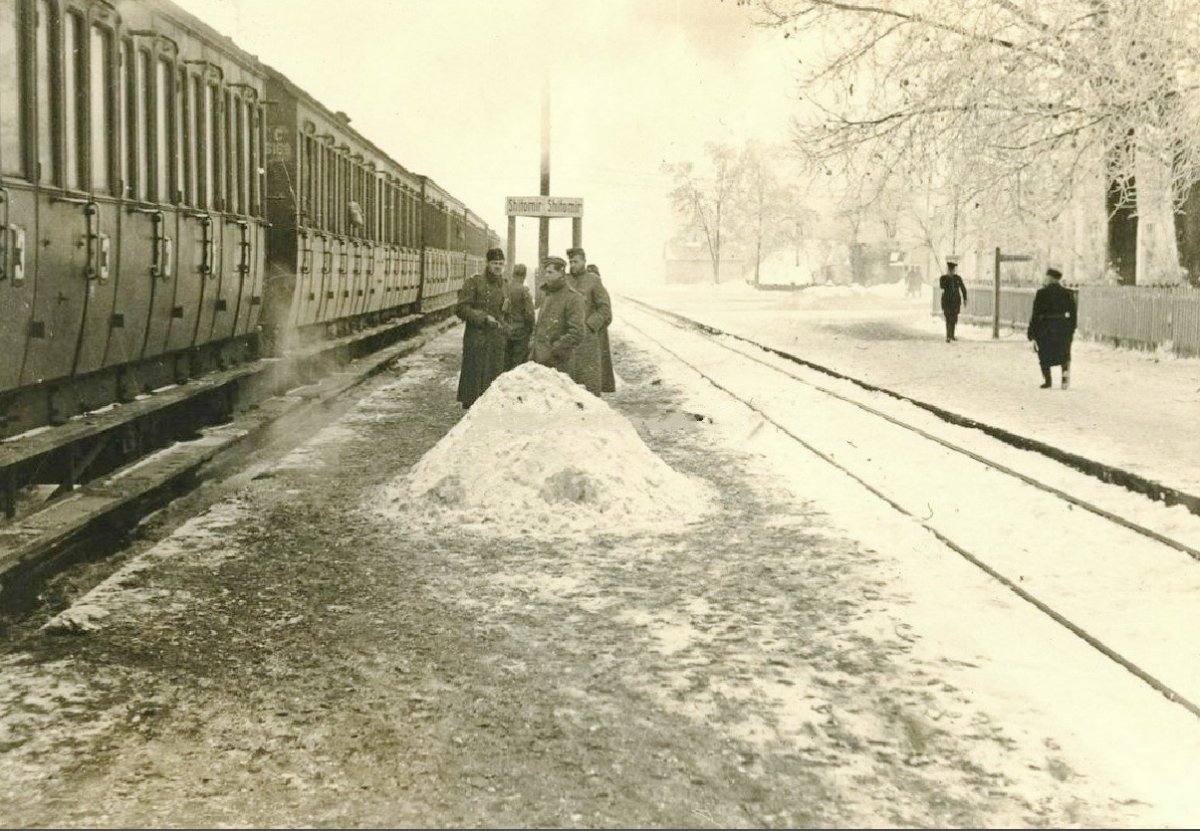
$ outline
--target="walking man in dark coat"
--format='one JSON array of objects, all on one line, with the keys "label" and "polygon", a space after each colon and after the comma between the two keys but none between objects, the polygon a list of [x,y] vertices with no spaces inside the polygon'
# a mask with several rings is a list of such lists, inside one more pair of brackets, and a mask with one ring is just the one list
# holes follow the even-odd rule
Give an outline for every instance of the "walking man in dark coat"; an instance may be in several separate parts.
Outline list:
[{"label": "walking man in dark coat", "polygon": [[524,284],[528,272],[523,264],[517,264],[506,287],[506,303],[504,311],[504,323],[507,339],[505,369],[511,369],[528,360],[529,354],[530,339],[535,323],[535,314],[533,302],[529,290]]},{"label": "walking man in dark coat", "polygon": [[963,303],[967,301],[967,294],[963,280],[957,272],[958,257],[951,256],[947,258],[947,273],[942,275],[939,280],[941,291],[941,306],[945,318],[946,342],[956,341],[955,330],[959,313]]},{"label": "walking man in dark coat", "polygon": [[542,285],[541,299],[531,343],[530,356],[532,360],[568,374],[572,369],[575,350],[583,340],[585,311],[583,297],[568,285],[565,274],[566,262],[560,257],[550,257],[545,260],[543,268],[544,281]]},{"label": "walking man in dark coat", "polygon": [[610,298],[600,279],[599,274],[586,270],[586,255],[583,248],[573,247],[567,251],[570,267],[570,273],[567,279],[568,285],[583,297],[585,305],[585,327],[582,341],[575,350],[574,365],[570,374],[574,380],[596,396],[601,395],[603,384],[603,346],[601,340],[601,331],[607,328],[612,319]]},{"label": "walking man in dark coat", "polygon": [[1069,388],[1070,374],[1071,346],[1077,322],[1077,306],[1073,292],[1061,285],[1062,273],[1057,266],[1047,268],[1045,285],[1036,292],[1027,333],[1028,340],[1033,341],[1038,356],[1043,380],[1041,388],[1046,389],[1052,387],[1051,367],[1061,365],[1061,388]]},{"label": "walking man in dark coat", "polygon": [[462,361],[457,398],[465,409],[470,407],[474,402],[505,369],[507,335],[502,323],[506,294],[506,289],[503,274],[505,256],[500,248],[487,250],[485,274],[474,274],[466,280],[459,292],[456,314],[465,324]]}]

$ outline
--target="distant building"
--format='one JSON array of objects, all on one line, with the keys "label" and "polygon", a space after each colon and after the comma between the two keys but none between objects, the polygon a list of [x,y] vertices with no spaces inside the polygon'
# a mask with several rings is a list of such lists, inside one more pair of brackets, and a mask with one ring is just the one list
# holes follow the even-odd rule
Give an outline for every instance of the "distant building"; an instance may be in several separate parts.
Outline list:
[{"label": "distant building", "polygon": [[[664,266],[665,282],[669,284],[713,283],[712,261],[706,241],[673,240],[664,246]],[[722,255],[720,268],[721,282],[737,282],[742,280],[746,262],[741,257]]]}]

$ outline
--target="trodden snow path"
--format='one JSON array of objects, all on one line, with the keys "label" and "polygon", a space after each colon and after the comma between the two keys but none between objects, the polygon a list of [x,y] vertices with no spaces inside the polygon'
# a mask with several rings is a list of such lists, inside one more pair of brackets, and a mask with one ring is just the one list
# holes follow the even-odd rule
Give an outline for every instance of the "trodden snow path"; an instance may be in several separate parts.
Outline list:
[{"label": "trodden snow path", "polygon": [[15,632],[0,663],[0,813],[9,825],[674,826],[1186,826],[1194,819],[1200,739],[1194,719],[955,556],[919,527],[620,324],[613,331],[620,391],[606,400],[671,468],[713,484],[718,505],[692,527],[635,532],[599,527],[591,534],[484,535],[453,525],[395,523],[375,510],[379,492],[429,451],[463,416],[453,400],[461,334],[453,331],[359,391],[358,405],[142,554],[82,603],[104,610],[91,634],[69,638]]}]

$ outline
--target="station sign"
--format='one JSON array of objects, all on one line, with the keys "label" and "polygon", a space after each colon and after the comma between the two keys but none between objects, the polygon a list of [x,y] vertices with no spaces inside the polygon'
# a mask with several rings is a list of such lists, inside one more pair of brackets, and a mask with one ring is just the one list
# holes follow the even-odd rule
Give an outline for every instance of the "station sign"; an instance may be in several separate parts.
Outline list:
[{"label": "station sign", "polygon": [[506,214],[511,217],[517,216],[549,218],[583,218],[583,198],[542,196],[512,197],[506,197]]}]

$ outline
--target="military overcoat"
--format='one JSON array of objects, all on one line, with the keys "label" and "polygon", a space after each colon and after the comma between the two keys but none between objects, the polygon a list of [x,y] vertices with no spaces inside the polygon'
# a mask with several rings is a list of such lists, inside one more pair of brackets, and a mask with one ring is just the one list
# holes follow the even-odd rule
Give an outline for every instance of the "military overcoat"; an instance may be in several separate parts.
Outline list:
[{"label": "military overcoat", "polygon": [[530,349],[530,356],[532,360],[570,374],[574,352],[583,338],[585,310],[583,297],[563,282],[556,284],[543,284],[540,296],[540,303]]},{"label": "military overcoat", "polygon": [[1070,352],[1077,321],[1077,307],[1074,293],[1057,282],[1051,282],[1036,292],[1027,333],[1028,339],[1037,342],[1039,362],[1042,367],[1069,365],[1071,356]]},{"label": "military overcoat", "polygon": [[522,283],[510,282],[506,286],[507,297],[503,322],[505,327],[507,341],[505,369],[511,369],[528,359],[530,339],[535,323],[535,310],[529,290]]},{"label": "military overcoat", "polygon": [[[485,273],[473,275],[466,280],[459,292],[456,314],[465,324],[462,361],[457,398],[465,407],[469,407],[505,369],[507,334],[503,324],[506,289],[503,276],[493,277]],[[490,315],[496,323],[487,322]]]},{"label": "military overcoat", "polygon": [[604,386],[604,358],[607,345],[605,335],[612,318],[610,298],[598,275],[593,272],[585,272],[580,275],[568,275],[568,285],[583,297],[585,312],[585,325],[582,341],[576,349],[570,374],[574,380],[596,395],[600,395]]}]

